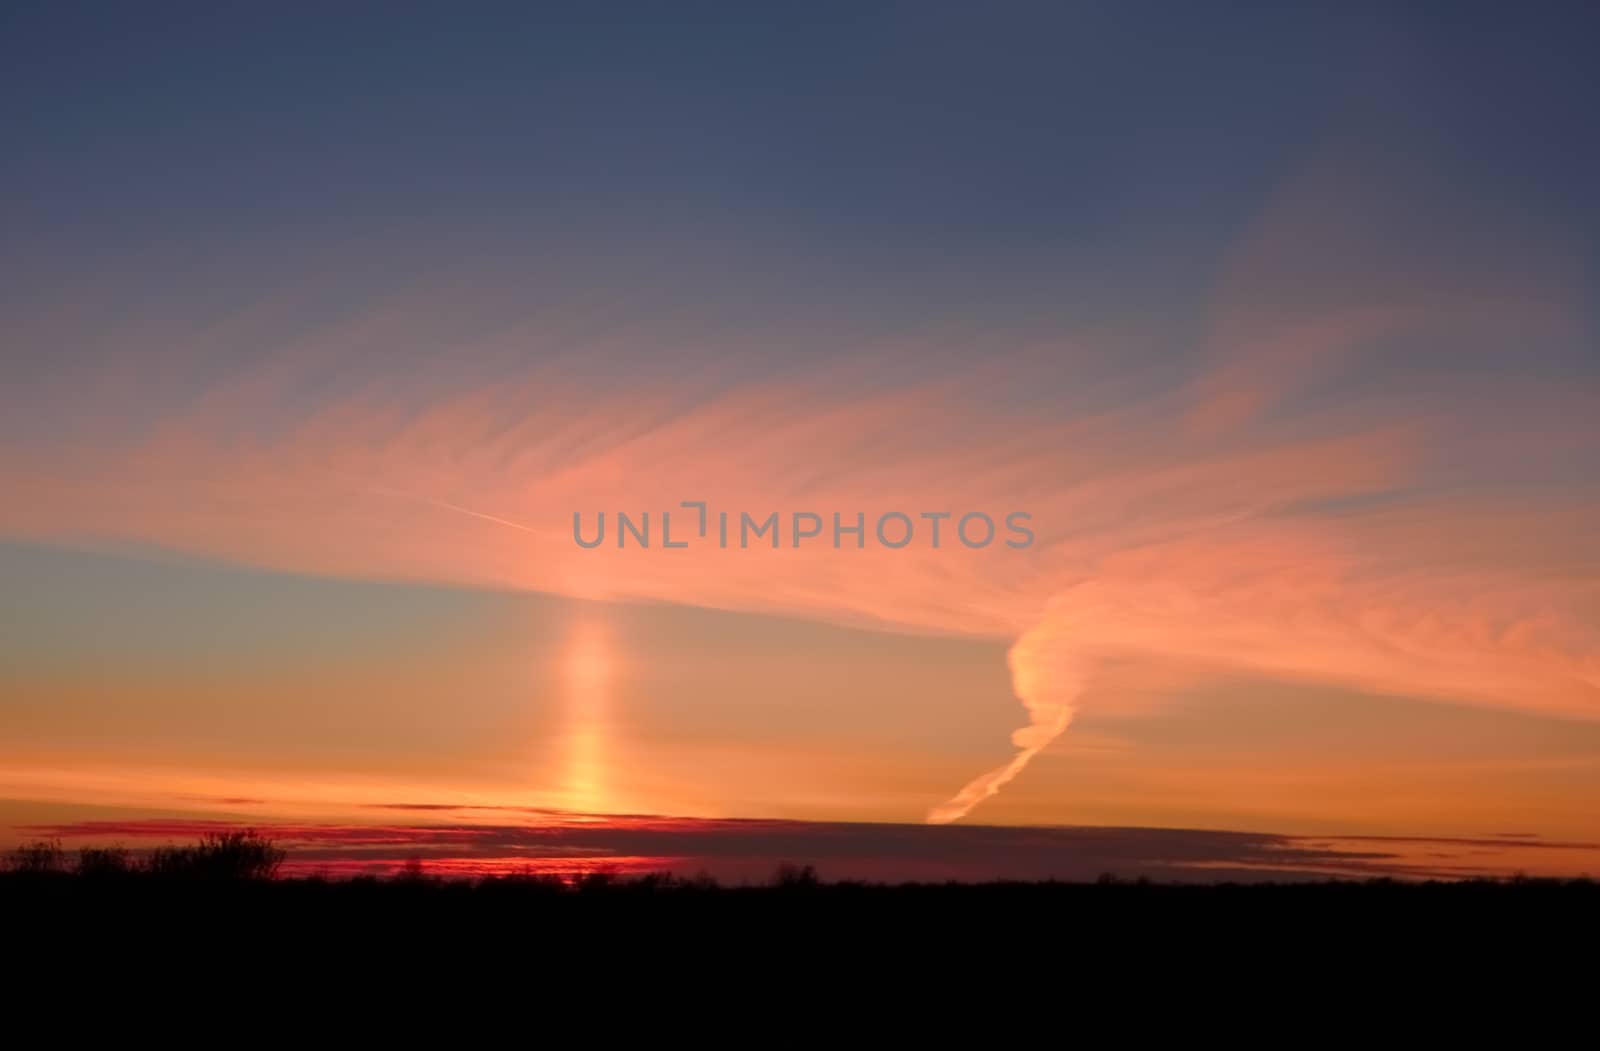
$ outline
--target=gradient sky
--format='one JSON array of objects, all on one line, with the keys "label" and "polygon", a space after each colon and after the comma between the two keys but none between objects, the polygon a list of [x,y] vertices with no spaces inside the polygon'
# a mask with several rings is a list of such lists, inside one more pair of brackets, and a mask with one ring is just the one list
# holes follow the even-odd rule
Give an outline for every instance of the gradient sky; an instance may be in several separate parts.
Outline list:
[{"label": "gradient sky", "polygon": [[[1595,17],[1577,5],[1301,5],[1063,4],[297,5],[20,3],[0,20],[0,836],[159,836],[209,820],[294,821],[313,854],[404,807],[498,830],[508,813],[674,815],[711,837],[754,835],[734,818],[792,822],[788,851],[857,822],[1148,827],[1273,836],[1578,844],[1491,854],[1502,868],[1600,871],[1600,354],[1596,348],[1600,141],[1593,128]],[[571,516],[664,511],[687,499],[734,513],[1030,512],[1038,541],[1030,548],[795,549],[581,550]],[[1033,875],[1083,846],[947,838],[927,872],[986,851]],[[1169,861],[1238,869],[1289,840],[1186,840]],[[620,821],[595,856],[666,856]],[[919,871],[888,846],[852,872]],[[1150,872],[1165,841],[1139,839],[1133,869]]]}]

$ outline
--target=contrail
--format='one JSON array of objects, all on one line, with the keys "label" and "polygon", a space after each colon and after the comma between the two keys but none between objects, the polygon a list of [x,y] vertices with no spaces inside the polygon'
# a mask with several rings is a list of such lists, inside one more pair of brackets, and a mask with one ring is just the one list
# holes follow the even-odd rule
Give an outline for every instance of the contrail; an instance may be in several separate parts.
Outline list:
[{"label": "contrail", "polygon": [[1012,742],[1020,750],[1009,762],[970,781],[948,801],[933,808],[927,815],[927,824],[943,824],[959,820],[1017,776],[1027,764],[1067,728],[1075,714],[1073,704],[1081,692],[1085,678],[1082,660],[1071,653],[1059,628],[1046,620],[1020,637],[1008,653],[1014,691],[1030,714],[1030,724],[1013,732]]},{"label": "contrail", "polygon": [[373,486],[372,492],[412,499],[442,509],[448,510],[540,536],[541,531],[521,523],[448,502],[414,493],[383,486]]}]

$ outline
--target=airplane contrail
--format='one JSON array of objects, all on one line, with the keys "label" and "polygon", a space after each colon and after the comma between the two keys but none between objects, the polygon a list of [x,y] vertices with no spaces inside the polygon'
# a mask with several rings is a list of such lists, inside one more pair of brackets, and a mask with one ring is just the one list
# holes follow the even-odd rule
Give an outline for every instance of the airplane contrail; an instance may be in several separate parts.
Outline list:
[{"label": "airplane contrail", "polygon": [[540,536],[542,531],[521,523],[445,501],[406,491],[384,486],[372,486],[372,492],[412,499],[442,509],[453,511],[458,513]]},{"label": "airplane contrail", "polygon": [[1014,691],[1030,714],[1030,724],[1013,732],[1012,741],[1019,750],[1009,762],[972,780],[947,801],[932,809],[925,820],[930,824],[944,824],[959,820],[1017,776],[1033,759],[1067,729],[1075,713],[1073,705],[1082,690],[1085,676],[1082,658],[1073,655],[1063,634],[1048,618],[1018,638],[1008,653]]}]

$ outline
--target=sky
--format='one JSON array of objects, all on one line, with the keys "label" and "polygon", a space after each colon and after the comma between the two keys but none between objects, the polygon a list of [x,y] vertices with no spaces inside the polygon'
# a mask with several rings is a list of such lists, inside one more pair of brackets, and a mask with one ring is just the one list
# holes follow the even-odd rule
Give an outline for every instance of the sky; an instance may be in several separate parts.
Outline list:
[{"label": "sky", "polygon": [[[231,822],[278,826],[304,867],[396,864],[701,867],[742,875],[794,855],[832,874],[898,877],[1256,872],[1600,872],[1600,362],[1595,329],[1600,141],[1592,127],[1594,15],[1580,5],[1120,4],[310,4],[12,4],[0,17],[0,845],[41,837],[147,845]],[[778,541],[739,542],[740,517],[777,514]],[[618,514],[654,526],[649,547],[622,533]]]}]

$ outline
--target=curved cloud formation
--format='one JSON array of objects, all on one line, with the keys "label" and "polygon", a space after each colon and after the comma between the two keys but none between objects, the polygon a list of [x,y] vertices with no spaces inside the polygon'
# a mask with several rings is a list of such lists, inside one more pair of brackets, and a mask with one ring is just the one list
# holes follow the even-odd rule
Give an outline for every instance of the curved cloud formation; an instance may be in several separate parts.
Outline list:
[{"label": "curved cloud formation", "polygon": [[[1151,657],[1385,692],[1591,718],[1600,713],[1600,590],[1587,542],[1600,522],[1590,464],[1600,410],[1592,376],[1573,381],[1571,357],[1588,337],[1574,278],[1556,241],[1500,236],[1463,242],[1445,214],[1415,215],[1415,193],[1349,194],[1350,181],[1317,173],[1278,198],[1229,255],[1203,318],[1189,325],[1126,324],[1079,331],[1058,320],[901,324],[887,340],[813,317],[760,330],[734,317],[539,300],[486,303],[470,285],[429,282],[310,321],[315,282],[204,322],[121,317],[93,330],[43,314],[24,327],[35,340],[91,340],[92,369],[40,366],[20,384],[0,455],[0,532],[64,542],[134,541],[314,573],[405,578],[779,612],[908,630],[1010,637],[1014,689],[1029,713],[1012,758],[931,810],[930,821],[955,821],[1016,776],[1095,698],[1095,670],[1104,660]],[[695,521],[682,501],[705,501],[711,513],[780,514],[782,546],[625,549],[574,544],[572,516],[673,511],[676,538]],[[926,529],[921,512],[1029,512],[1037,540],[1030,548],[969,550],[951,539],[887,550],[869,535],[877,516],[898,510]],[[791,546],[792,513],[866,515],[867,546],[834,548],[828,536]],[[804,352],[807,336],[830,341],[827,353]],[[639,303],[637,289],[619,289],[614,303]]]}]

